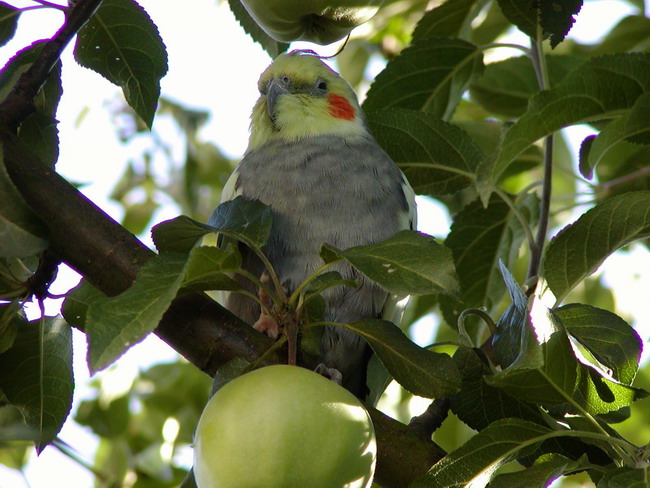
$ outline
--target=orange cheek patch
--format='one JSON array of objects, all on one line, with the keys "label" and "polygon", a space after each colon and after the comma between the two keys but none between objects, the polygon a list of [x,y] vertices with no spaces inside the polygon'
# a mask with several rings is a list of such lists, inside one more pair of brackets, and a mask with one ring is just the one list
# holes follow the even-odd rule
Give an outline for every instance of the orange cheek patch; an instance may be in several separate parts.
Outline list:
[{"label": "orange cheek patch", "polygon": [[355,117],[355,110],[350,104],[347,99],[342,96],[335,94],[329,94],[328,96],[329,112],[333,117],[346,120],[353,120]]}]

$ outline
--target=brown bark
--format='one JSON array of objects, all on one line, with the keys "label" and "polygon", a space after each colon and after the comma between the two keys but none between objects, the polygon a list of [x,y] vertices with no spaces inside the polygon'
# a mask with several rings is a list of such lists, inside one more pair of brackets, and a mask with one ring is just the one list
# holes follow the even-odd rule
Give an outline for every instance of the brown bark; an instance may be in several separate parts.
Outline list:
[{"label": "brown bark", "polygon": [[[81,0],[69,14],[59,32],[44,46],[34,64],[21,77],[12,91],[0,105],[0,140],[3,146],[4,162],[9,176],[35,214],[46,224],[50,231],[50,252],[77,271],[107,295],[116,295],[127,289],[133,282],[139,269],[154,253],[54,171],[46,166],[17,139],[15,129],[34,111],[33,100],[68,42],[99,7],[101,0]],[[212,377],[220,365],[235,357],[242,357],[250,361],[255,360],[271,346],[271,340],[254,330],[204,294],[192,294],[176,298],[164,316],[155,333],[198,368]],[[423,439],[405,425],[390,418],[375,409],[369,409],[377,432],[379,450],[376,481],[386,487],[403,487],[425,473],[445,452],[429,439]],[[287,358],[276,352],[268,361],[279,362]]]}]

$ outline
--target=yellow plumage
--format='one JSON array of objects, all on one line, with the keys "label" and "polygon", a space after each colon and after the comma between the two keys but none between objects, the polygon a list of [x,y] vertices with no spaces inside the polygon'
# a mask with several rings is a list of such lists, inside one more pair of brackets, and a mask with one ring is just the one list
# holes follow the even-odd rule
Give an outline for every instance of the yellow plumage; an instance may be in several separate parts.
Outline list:
[{"label": "yellow plumage", "polygon": [[[254,106],[251,118],[251,134],[248,151],[253,150],[274,139],[280,138],[288,142],[296,141],[309,136],[330,134],[343,136],[346,140],[357,140],[367,133],[356,96],[351,86],[315,56],[292,52],[278,57],[262,74],[258,82],[259,91],[264,94],[269,82],[284,77],[292,80],[293,92],[291,97],[280,97],[277,102],[277,119],[270,120],[267,104],[267,96],[262,95]],[[343,97],[354,110],[354,118],[348,120],[331,116],[331,96],[314,96],[312,89],[319,79],[325,82],[328,88],[328,94]]]}]

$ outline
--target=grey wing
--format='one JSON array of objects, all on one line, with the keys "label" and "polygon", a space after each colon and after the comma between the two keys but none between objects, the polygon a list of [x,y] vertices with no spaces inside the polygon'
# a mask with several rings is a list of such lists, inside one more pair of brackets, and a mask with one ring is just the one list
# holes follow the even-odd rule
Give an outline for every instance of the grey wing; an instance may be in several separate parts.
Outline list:
[{"label": "grey wing", "polygon": [[[409,296],[401,296],[389,294],[382,310],[382,319],[390,321],[399,326],[403,315],[404,310],[409,300]],[[408,212],[403,225],[403,229],[417,230],[417,209],[414,191],[403,174],[402,175],[403,180],[401,187],[408,205]]]},{"label": "grey wing", "polygon": [[[219,303],[249,324],[253,324],[259,315],[260,311],[259,307],[255,301],[248,297],[240,293],[222,290],[216,293],[216,298]],[[223,235],[219,235],[217,241],[217,246],[223,248],[231,244],[237,246],[242,256],[242,267],[250,271],[259,265],[255,255],[244,245],[234,240]],[[241,195],[245,195],[243,189],[238,185],[239,177],[239,171],[236,167],[223,188],[220,203],[230,201]],[[238,275],[231,275],[244,289],[253,294],[257,294],[257,291],[250,281],[245,279]],[[208,221],[208,225],[212,225],[214,221],[214,212]]]}]

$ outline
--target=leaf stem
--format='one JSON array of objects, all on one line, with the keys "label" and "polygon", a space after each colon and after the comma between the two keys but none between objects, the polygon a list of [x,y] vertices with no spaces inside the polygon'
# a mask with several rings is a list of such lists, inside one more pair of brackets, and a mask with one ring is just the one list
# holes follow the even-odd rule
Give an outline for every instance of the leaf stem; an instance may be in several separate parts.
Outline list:
[{"label": "leaf stem", "polygon": [[602,435],[606,437],[608,441],[615,440],[622,442],[624,442],[627,447],[623,448],[616,443],[612,443],[613,447],[623,459],[629,462],[630,458],[626,452],[630,445],[627,441],[611,436],[598,422],[591,414],[587,411],[570,395],[557,386],[543,371],[539,370],[540,374],[545,378],[549,385],[565,398],[567,402],[571,405],[593,425],[598,431]]},{"label": "leaf stem", "polygon": [[[539,220],[535,242],[535,246],[531,247],[531,256],[526,281],[529,281],[538,276],[548,229],[552,188],[553,162],[553,133],[545,137],[543,152],[544,170],[542,184],[542,194],[540,204],[540,209]],[[536,75],[540,90],[546,90],[550,87],[546,61],[543,50],[543,39],[541,26],[537,25],[537,37],[531,40],[531,59]],[[529,290],[529,294],[533,292],[536,286],[536,279]]]},{"label": "leaf stem", "polygon": [[[251,246],[251,247],[262,262],[267,271],[272,282],[276,290],[277,295],[282,303],[287,303],[287,297],[285,292],[281,284],[278,276],[275,270],[270,262],[262,250]],[[268,293],[268,288],[264,287]]]},{"label": "leaf stem", "polygon": [[315,279],[327,269],[337,263],[343,260],[341,257],[337,260],[333,261],[324,264],[317,269],[308,277],[294,290],[292,294],[289,298],[289,305],[294,306],[296,302],[299,298],[303,290]]},{"label": "leaf stem", "polygon": [[512,201],[507,193],[501,189],[495,186],[495,193],[506,203],[513,213],[519,222],[523,229],[525,234],[531,250],[531,255],[533,249],[535,249],[538,245],[530,227],[524,216]]},{"label": "leaf stem", "polygon": [[106,474],[98,470],[87,461],[80,457],[76,451],[70,446],[68,444],[57,437],[53,440],[52,445],[58,449],[63,454],[71,459],[84,468],[91,472],[94,476],[100,480],[104,481],[108,481],[108,478]]},{"label": "leaf stem", "polygon": [[63,12],[68,11],[69,7],[62,5],[57,4],[44,0],[31,0],[40,5],[36,6],[26,7],[19,10],[23,11],[36,9],[41,8],[52,8]]}]

